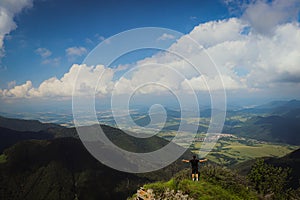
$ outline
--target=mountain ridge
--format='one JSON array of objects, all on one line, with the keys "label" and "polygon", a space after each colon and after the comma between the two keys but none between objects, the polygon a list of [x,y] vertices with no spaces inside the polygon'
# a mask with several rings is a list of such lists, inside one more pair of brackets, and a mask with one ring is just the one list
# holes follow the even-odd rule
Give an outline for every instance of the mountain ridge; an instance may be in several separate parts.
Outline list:
[{"label": "mountain ridge", "polygon": [[18,131],[31,131],[36,132],[46,130],[50,128],[61,128],[61,126],[57,124],[49,123],[43,123],[37,120],[27,120],[23,119],[9,118],[1,116],[0,117],[0,127]]},{"label": "mountain ridge", "polygon": [[[1,199],[75,199],[76,196],[79,199],[124,199],[139,186],[149,182],[161,180],[172,177],[172,175],[185,167],[181,160],[184,157],[190,157],[191,155],[188,151],[179,159],[171,165],[163,169],[154,172],[143,174],[130,174],[112,169],[104,165],[90,155],[82,144],[80,140],[75,138],[66,137],[64,138],[55,138],[51,140],[29,140],[20,142],[5,150],[4,153],[6,161],[0,163],[0,174],[1,178],[0,183],[0,195]],[[48,187],[48,191],[43,191]]]}]

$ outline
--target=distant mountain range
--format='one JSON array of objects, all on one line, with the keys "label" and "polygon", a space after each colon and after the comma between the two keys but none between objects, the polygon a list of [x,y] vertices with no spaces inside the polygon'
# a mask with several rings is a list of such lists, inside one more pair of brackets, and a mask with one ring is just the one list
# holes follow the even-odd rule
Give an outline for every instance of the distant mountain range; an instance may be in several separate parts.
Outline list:
[{"label": "distant mountain range", "polygon": [[36,132],[45,130],[51,128],[60,128],[61,126],[56,124],[50,123],[41,123],[40,121],[36,120],[27,120],[10,118],[2,117],[0,115],[0,127],[14,130],[19,131],[31,131]]},{"label": "distant mountain range", "polygon": [[[250,108],[234,110],[227,110],[227,116],[223,130],[223,132],[233,134],[238,136],[256,139],[265,141],[283,143],[296,145],[300,145],[300,100],[292,100],[288,101],[275,101],[265,104],[257,106]],[[205,109],[200,111],[201,117],[210,118],[211,116],[212,109]],[[162,130],[178,130],[179,124],[176,124],[165,128]],[[198,128],[198,132],[206,132],[208,127],[199,125]],[[187,127],[191,127],[191,130],[194,130],[193,124],[186,124],[182,124]],[[240,121],[239,118],[246,118],[246,121]],[[215,114],[222,111],[215,110]],[[229,118],[233,118],[229,120]]]},{"label": "distant mountain range", "polygon": [[260,117],[262,116],[253,117],[243,123],[240,127],[236,127],[230,130],[230,133],[243,137],[253,138],[259,140],[274,142],[284,143],[296,145],[300,145],[300,119],[296,118],[290,118],[285,116],[281,116],[271,115],[273,116]]},{"label": "distant mountain range", "polygon": [[298,100],[290,100],[288,101],[274,101],[264,104],[256,106],[255,106],[252,108],[240,109],[235,111],[235,112],[239,113],[243,113],[262,114],[271,114],[282,115],[287,112],[291,110],[300,109],[300,101]]},{"label": "distant mountain range", "polygon": [[257,139],[266,141],[292,144],[296,145],[300,145],[300,101],[296,100],[289,101],[277,101],[266,104],[249,109],[244,109],[236,111],[231,111],[228,116],[244,116],[251,113],[246,121],[241,122],[237,120],[238,121],[227,121],[223,131],[227,133],[231,133],[239,136]]},{"label": "distant mountain range", "polygon": [[51,139],[59,137],[76,137],[77,134],[75,128],[72,129],[63,127],[59,125],[50,123],[42,123],[37,120],[28,120],[8,118],[2,117],[0,115],[0,154],[5,149],[18,142],[26,140],[44,140]]}]

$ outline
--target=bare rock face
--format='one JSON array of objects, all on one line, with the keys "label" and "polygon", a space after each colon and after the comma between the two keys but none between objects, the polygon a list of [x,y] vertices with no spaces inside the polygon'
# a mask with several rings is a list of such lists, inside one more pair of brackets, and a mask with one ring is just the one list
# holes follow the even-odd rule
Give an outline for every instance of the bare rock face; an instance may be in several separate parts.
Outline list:
[{"label": "bare rock face", "polygon": [[162,200],[170,199],[179,200],[193,200],[193,198],[189,198],[188,194],[183,194],[182,191],[178,190],[176,193],[174,190],[171,190],[167,189],[164,193],[163,197],[158,200]]},{"label": "bare rock face", "polygon": [[136,198],[133,200],[167,200],[171,199],[176,200],[193,200],[193,198],[190,198],[187,194],[183,194],[182,191],[178,190],[176,193],[174,190],[166,189],[166,190],[163,194],[157,195],[156,196],[152,189],[148,189],[146,192],[144,188],[140,188],[137,192]]}]

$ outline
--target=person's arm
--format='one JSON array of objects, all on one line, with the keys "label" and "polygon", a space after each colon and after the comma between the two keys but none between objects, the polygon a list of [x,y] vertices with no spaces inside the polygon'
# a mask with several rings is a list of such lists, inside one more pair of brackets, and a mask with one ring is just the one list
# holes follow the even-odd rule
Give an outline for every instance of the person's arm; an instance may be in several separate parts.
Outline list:
[{"label": "person's arm", "polygon": [[183,159],[182,162],[190,163],[189,162],[191,161]]},{"label": "person's arm", "polygon": [[203,160],[199,160],[199,162],[205,162],[209,159],[201,159]]}]

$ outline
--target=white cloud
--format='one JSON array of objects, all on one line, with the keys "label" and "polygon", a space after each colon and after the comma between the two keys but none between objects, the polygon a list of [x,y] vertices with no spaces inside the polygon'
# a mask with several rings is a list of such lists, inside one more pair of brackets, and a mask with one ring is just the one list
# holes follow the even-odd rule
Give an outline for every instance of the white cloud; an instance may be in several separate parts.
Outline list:
[{"label": "white cloud", "polygon": [[[216,78],[216,74],[210,72],[211,64],[205,55],[196,51],[187,38],[191,37],[197,42],[205,47],[207,52],[219,68],[225,89],[229,91],[232,90],[245,90],[250,92],[273,89],[277,87],[279,91],[288,84],[294,84],[294,89],[299,89],[300,79],[300,70],[299,66],[300,60],[300,28],[299,23],[288,23],[276,25],[273,35],[262,35],[256,32],[243,33],[244,28],[248,26],[244,21],[236,18],[226,20],[208,22],[195,27],[188,35],[184,36],[171,46],[170,50],[178,52],[187,59],[198,65],[203,75],[195,72],[188,64],[177,58],[173,55],[165,53],[158,54],[152,57],[137,62],[136,66],[140,66],[149,65],[149,67],[142,67],[130,76],[120,81],[122,88],[117,92],[132,92],[132,90],[143,83],[150,82],[162,83],[168,86],[173,90],[187,90],[187,83],[189,83],[194,90],[199,91],[215,90],[222,89],[223,85]],[[167,68],[162,66],[153,67],[153,65],[158,63],[178,71],[185,79],[179,77]]]},{"label": "white cloud", "polygon": [[75,56],[82,56],[86,54],[87,53],[87,49],[83,47],[69,47],[71,48],[67,48],[66,51],[65,49],[67,56],[72,56],[70,57]]},{"label": "white cloud", "polygon": [[[52,77],[44,81],[37,87],[33,87],[32,82],[28,81],[21,85],[16,85],[9,89],[5,89],[0,91],[0,96],[6,98],[10,97],[15,98],[53,97],[71,97],[75,83],[79,92],[77,95],[94,94],[95,88],[95,83],[98,79],[102,73],[102,78],[98,86],[96,95],[103,96],[108,93],[109,85],[112,84],[111,81],[113,74],[113,69],[105,69],[105,67],[101,65],[93,66],[80,65],[74,64],[67,73],[65,73],[63,77],[59,79],[56,77]],[[79,69],[81,74],[80,79],[76,79]]]},{"label": "white cloud", "polygon": [[35,50],[35,53],[39,55],[43,58],[46,58],[52,55],[52,53],[49,49],[45,48],[39,48]]},{"label": "white cloud", "polygon": [[60,64],[61,58],[59,57],[51,57],[52,53],[49,49],[45,48],[39,48],[35,50],[35,53],[41,57],[42,59],[41,64],[46,65],[59,66]]},{"label": "white cloud", "polygon": [[19,97],[23,98],[30,97],[29,91],[32,89],[32,82],[30,81],[25,81],[27,82],[21,85],[14,86],[13,88],[9,89],[5,89],[1,91],[0,92],[1,93],[0,96],[7,97]]},{"label": "white cloud", "polygon": [[1,0],[0,3],[0,58],[4,56],[4,37],[8,34],[13,30],[17,28],[17,26],[15,22],[14,21],[14,16],[19,13],[25,8],[29,8],[33,6],[33,0]]},{"label": "white cloud", "polygon": [[227,75],[222,75],[222,82],[219,81],[217,77],[212,78],[204,75],[196,77],[190,79],[186,79],[181,83],[182,89],[187,91],[191,89],[198,91],[218,90],[225,88],[228,90],[233,90],[237,89],[246,88],[246,87],[242,80],[239,82],[232,77]]},{"label": "white cloud", "polygon": [[197,41],[200,45],[202,45],[207,48],[211,46],[219,44],[228,41],[234,41],[239,39],[243,37],[240,33],[243,28],[247,26],[246,24],[242,23],[241,22],[241,21],[236,18],[232,18],[228,20],[216,21],[214,21],[208,22],[195,27],[191,33],[188,35]]},{"label": "white cloud", "polygon": [[251,27],[258,32],[264,34],[268,34],[272,32],[278,25],[297,20],[300,8],[300,0],[275,0],[271,2],[261,1],[256,1],[247,5],[245,12],[244,10],[243,18],[250,23]]},{"label": "white cloud", "polygon": [[[300,49],[298,48],[300,44],[300,30],[299,23],[288,23],[277,26],[274,30],[274,35],[262,35],[251,32],[247,35],[242,34],[240,30],[243,30],[243,21],[235,19],[236,23],[240,25],[232,26],[232,20],[219,22],[224,26],[231,27],[232,33],[235,37],[226,36],[226,31],[223,38],[218,39],[216,43],[216,41],[213,33],[214,29],[212,26],[203,38],[209,39],[208,35],[212,34],[212,40],[209,40],[211,45],[207,45],[207,51],[211,56],[219,68],[222,75],[226,77],[231,77],[236,83],[224,82],[226,88],[237,88],[238,84],[242,89],[246,85],[249,90],[260,88],[267,89],[276,82],[288,82],[292,81],[300,83],[300,70],[299,66],[300,60]],[[197,32],[202,32],[201,28],[199,29],[195,28],[190,35],[198,35]],[[249,73],[243,75],[238,75],[239,69],[243,69]],[[197,41],[202,41],[200,37]]]},{"label": "white cloud", "polygon": [[165,33],[159,37],[158,40],[158,41],[162,40],[166,40],[175,39],[175,36],[170,34]]}]

